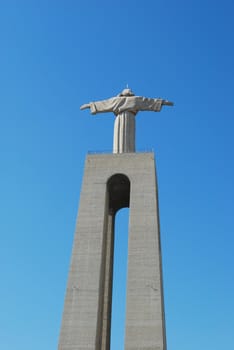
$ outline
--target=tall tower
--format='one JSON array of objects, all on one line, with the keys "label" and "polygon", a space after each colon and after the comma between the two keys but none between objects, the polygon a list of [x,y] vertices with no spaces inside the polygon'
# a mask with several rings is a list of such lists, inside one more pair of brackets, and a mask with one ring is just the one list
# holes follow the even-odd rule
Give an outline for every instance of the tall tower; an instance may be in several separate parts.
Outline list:
[{"label": "tall tower", "polygon": [[[171,105],[168,101],[157,99],[146,99],[127,93],[125,88],[124,92],[115,98],[82,106],[82,109],[90,107],[92,113],[103,112],[103,106],[110,111],[116,110],[116,114],[115,129],[113,154],[88,155],[86,161],[70,268],[65,301],[59,345],[59,350],[110,350],[110,344],[113,264],[114,244],[114,225],[116,212],[121,208],[129,207],[129,228],[128,261],[127,294],[125,341],[125,350],[166,350],[163,296],[160,239],[158,206],[157,183],[155,171],[154,153],[135,153],[135,116],[139,109],[140,99],[144,99],[143,104],[146,111],[146,102],[150,103],[150,109],[159,111],[164,104]],[[113,106],[113,99],[115,103],[127,106],[130,102],[131,108],[120,112],[119,107]],[[153,108],[153,101],[156,107]],[[112,104],[111,108],[108,103]]]}]

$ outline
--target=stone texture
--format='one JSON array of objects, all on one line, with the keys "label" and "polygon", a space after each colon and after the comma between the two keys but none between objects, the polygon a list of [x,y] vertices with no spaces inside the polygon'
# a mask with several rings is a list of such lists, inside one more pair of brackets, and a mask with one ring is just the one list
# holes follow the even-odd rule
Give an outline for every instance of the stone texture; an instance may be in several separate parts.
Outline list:
[{"label": "stone texture", "polygon": [[[107,184],[109,179],[116,174],[124,174],[130,181],[129,241],[128,262],[126,328],[125,350],[166,350],[162,281],[159,224],[154,153],[124,153],[120,154],[87,155],[74,242],[66,295],[59,345],[59,350],[110,350],[110,322],[112,283],[114,213],[121,205],[125,206],[128,200],[124,193],[127,189],[126,184],[122,184],[123,196],[119,201],[120,205],[112,199],[116,195],[113,189],[110,196]],[[113,209],[111,203],[115,203],[115,209]]]}]

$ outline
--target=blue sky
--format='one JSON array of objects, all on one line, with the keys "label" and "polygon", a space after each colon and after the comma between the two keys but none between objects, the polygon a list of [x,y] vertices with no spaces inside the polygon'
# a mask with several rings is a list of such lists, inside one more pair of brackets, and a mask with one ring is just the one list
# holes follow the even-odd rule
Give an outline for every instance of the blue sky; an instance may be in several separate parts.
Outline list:
[{"label": "blue sky", "polygon": [[[71,1],[2,0],[0,4],[0,114],[1,118],[0,139],[0,270],[1,274],[0,303],[0,348],[6,350],[49,350],[57,348],[68,271],[85,157],[88,151],[111,150],[114,117],[110,114],[91,116],[88,111],[79,111],[80,104],[117,95],[128,84],[136,94],[149,97],[160,97],[174,101],[174,108],[165,108],[159,113],[139,113],[137,117],[137,150],[154,149],[156,156],[159,192],[168,350],[194,350],[200,348],[216,350],[233,348],[234,291],[233,264],[234,224],[233,220],[234,194],[233,179],[234,175],[233,152],[234,106],[233,102],[234,76],[233,22],[234,6],[231,1],[186,0],[170,1]],[[126,240],[123,233],[127,221],[124,213],[120,214],[120,237]],[[118,335],[113,335],[112,350],[121,349]]]}]

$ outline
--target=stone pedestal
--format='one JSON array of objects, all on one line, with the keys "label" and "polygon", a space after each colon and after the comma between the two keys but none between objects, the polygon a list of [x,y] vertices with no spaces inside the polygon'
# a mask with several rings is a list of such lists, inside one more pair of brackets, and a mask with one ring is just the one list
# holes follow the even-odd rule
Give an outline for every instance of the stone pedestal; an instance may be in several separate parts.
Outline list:
[{"label": "stone pedestal", "polygon": [[59,350],[110,350],[110,330],[113,260],[114,222],[115,214],[120,208],[129,206],[129,236],[126,325],[125,350],[166,350],[162,280],[160,239],[158,210],[157,189],[154,155],[153,153],[125,153],[119,154],[87,155],[74,242],[65,301],[59,345]]}]

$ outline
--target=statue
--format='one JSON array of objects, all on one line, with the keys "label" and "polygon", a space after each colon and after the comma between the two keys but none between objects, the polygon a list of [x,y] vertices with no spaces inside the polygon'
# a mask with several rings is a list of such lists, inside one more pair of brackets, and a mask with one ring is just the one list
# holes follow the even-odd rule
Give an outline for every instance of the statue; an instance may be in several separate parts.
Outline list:
[{"label": "statue", "polygon": [[159,98],[148,98],[137,96],[135,96],[131,89],[128,88],[123,90],[120,94],[115,97],[105,100],[95,102],[91,102],[80,107],[81,110],[88,108],[90,108],[92,114],[95,114],[105,112],[112,112],[115,114],[114,133],[113,149],[113,153],[135,152],[135,117],[138,111],[152,111],[159,112],[163,105],[173,106],[173,103],[163,99]]}]

